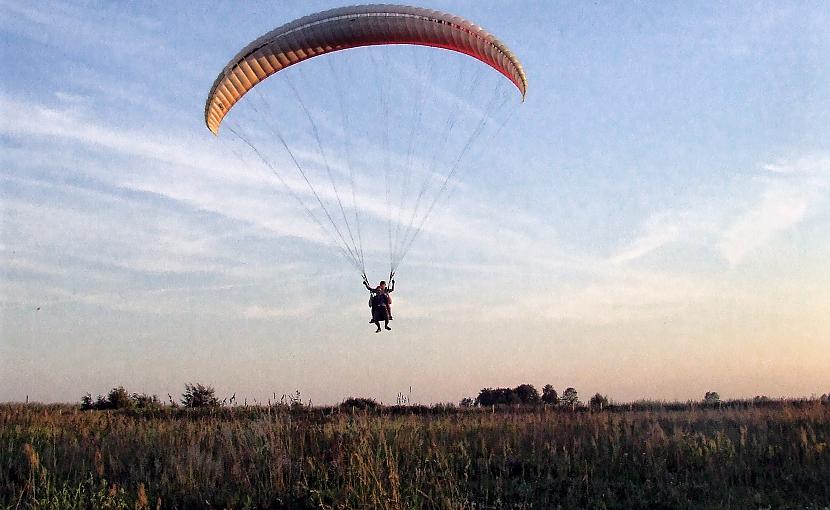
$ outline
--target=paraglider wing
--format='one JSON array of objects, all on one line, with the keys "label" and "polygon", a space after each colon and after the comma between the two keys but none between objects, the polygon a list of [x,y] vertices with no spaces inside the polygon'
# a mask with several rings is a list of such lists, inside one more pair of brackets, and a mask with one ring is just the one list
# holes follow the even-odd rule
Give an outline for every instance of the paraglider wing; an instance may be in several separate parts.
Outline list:
[{"label": "paraglider wing", "polygon": [[505,45],[480,27],[459,17],[433,10],[397,5],[367,5],[338,8],[303,17],[280,27],[255,40],[234,57],[215,80],[205,104],[205,121],[208,128],[216,135],[226,114],[241,97],[265,78],[285,68],[315,56],[350,48],[378,45],[403,44],[438,47],[466,54],[489,65],[512,81],[524,98],[527,86],[526,76],[519,61]]}]

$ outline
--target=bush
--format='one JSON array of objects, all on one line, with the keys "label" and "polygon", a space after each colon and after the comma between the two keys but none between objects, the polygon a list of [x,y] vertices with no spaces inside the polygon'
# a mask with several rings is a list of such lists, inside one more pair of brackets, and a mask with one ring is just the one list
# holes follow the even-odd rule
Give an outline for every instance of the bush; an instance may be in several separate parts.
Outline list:
[{"label": "bush", "polygon": [[374,410],[380,407],[380,404],[375,400],[371,398],[359,397],[349,397],[341,404],[341,408],[348,409],[370,410]]},{"label": "bush", "polygon": [[608,407],[609,402],[607,396],[601,395],[600,393],[596,393],[589,401],[589,406],[593,409],[601,410]]},{"label": "bush", "polygon": [[81,410],[88,410],[93,409],[95,408],[95,404],[90,393],[86,393],[82,398],[81,401]]},{"label": "bush", "polygon": [[195,384],[185,384],[185,393],[183,393],[181,402],[184,407],[191,408],[220,407],[220,402],[215,395],[215,391],[213,387],[197,383]]},{"label": "bush", "polygon": [[118,386],[110,390],[106,397],[99,394],[94,402],[90,393],[85,394],[81,400],[81,410],[112,410],[138,408],[159,407],[161,404],[156,395],[139,394],[133,393],[131,396],[123,386]]},{"label": "bush", "polygon": [[145,393],[139,394],[134,392],[131,397],[134,407],[144,409],[158,408],[162,405],[157,395],[150,395]]},{"label": "bush", "polygon": [[132,407],[133,402],[129,394],[122,385],[109,391],[107,398],[108,409],[127,409]]}]

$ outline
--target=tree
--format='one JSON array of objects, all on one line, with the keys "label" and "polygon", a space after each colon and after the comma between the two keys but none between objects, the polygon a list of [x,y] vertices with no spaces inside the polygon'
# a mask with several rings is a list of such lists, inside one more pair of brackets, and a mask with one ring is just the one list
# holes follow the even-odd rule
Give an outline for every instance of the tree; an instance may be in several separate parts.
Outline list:
[{"label": "tree", "polygon": [[87,410],[94,409],[94,403],[92,397],[90,393],[86,393],[82,398],[81,403],[81,409],[83,410]]},{"label": "tree", "polygon": [[538,404],[540,400],[540,397],[538,392],[534,386],[530,384],[522,384],[513,389],[513,393],[517,396],[519,401],[523,404]]},{"label": "tree", "polygon": [[559,402],[559,397],[555,389],[549,383],[543,387],[542,395],[541,398],[542,402],[548,405],[556,406]]},{"label": "tree", "polygon": [[715,405],[720,403],[720,397],[718,393],[713,391],[709,391],[705,393],[703,401],[704,404],[709,405]]},{"label": "tree", "polygon": [[530,384],[522,384],[514,388],[485,388],[481,390],[478,396],[475,400],[475,404],[481,406],[504,405],[537,405],[540,401],[540,397],[538,392],[534,386]]},{"label": "tree", "polygon": [[574,387],[569,387],[564,391],[560,400],[561,406],[570,407],[573,411],[580,403],[577,391]]},{"label": "tree", "polygon": [[509,388],[483,388],[480,392],[476,400],[476,403],[481,406],[505,405],[518,404],[520,401],[517,395]]},{"label": "tree", "polygon": [[502,401],[508,405],[516,405],[521,404],[521,400],[515,390],[510,388],[502,388],[504,389],[499,389]]},{"label": "tree", "polygon": [[474,406],[475,404],[475,400],[469,397],[465,397],[460,401],[459,406],[463,408],[470,408]]},{"label": "tree", "polygon": [[601,410],[608,406],[608,397],[600,394],[601,393],[597,393],[589,400],[589,404],[592,409],[596,409]]},{"label": "tree", "polygon": [[205,407],[217,407],[221,404],[215,395],[215,391],[213,387],[203,385],[198,383],[196,384],[185,384],[185,393],[183,393],[181,402],[184,407],[196,408]]}]

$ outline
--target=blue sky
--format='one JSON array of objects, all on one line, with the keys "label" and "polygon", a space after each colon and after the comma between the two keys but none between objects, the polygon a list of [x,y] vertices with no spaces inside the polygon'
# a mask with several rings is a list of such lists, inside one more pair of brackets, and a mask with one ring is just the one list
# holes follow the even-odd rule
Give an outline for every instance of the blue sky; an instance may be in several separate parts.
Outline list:
[{"label": "blue sky", "polygon": [[684,3],[429,2],[422,4],[469,18],[503,39],[522,60],[529,79],[528,101],[518,106],[482,165],[465,174],[449,201],[436,211],[399,273],[393,334],[371,334],[360,279],[265,171],[244,167],[202,124],[204,100],[215,75],[240,48],[266,31],[300,16],[342,4],[334,2],[236,3],[37,3],[0,1],[0,350],[0,400],[72,400],[122,384],[135,391],[176,394],[191,380],[259,400],[298,389],[315,403],[335,402],[354,394],[390,401],[412,386],[414,401],[455,401],[485,386],[551,383],[558,389],[574,385],[584,396],[600,390],[616,400],[698,398],[713,388],[723,396],[806,395],[828,391],[830,356],[830,65],[830,9],[825,2],[720,4]]}]

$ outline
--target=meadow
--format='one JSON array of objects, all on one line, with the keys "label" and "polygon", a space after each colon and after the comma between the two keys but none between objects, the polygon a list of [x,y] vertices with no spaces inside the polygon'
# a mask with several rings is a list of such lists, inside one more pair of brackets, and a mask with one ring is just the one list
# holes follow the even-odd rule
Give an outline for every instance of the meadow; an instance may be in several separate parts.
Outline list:
[{"label": "meadow", "polygon": [[621,408],[599,411],[550,410],[544,407],[503,409],[412,408],[398,407],[369,411],[330,408],[236,407],[110,411],[83,411],[71,405],[0,404],[0,508],[59,509],[88,508],[138,509],[179,508],[496,509],[500,508],[693,509],[827,509],[830,505],[830,405],[815,400],[773,405],[641,410]]}]

